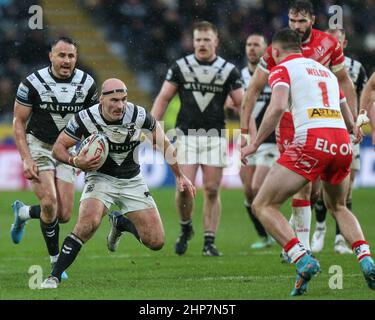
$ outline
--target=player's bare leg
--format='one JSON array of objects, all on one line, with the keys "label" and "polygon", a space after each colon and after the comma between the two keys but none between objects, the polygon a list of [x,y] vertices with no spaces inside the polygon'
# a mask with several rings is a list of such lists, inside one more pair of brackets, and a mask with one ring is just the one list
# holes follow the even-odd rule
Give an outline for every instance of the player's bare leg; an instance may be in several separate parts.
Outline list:
[{"label": "player's bare leg", "polygon": [[307,184],[308,182],[305,178],[290,170],[276,163],[271,169],[253,203],[253,207],[258,218],[268,233],[272,235],[283,248],[292,262],[297,266],[297,277],[294,289],[291,294],[296,295],[303,294],[307,289],[307,284],[313,275],[319,272],[320,268],[318,261],[311,257],[300,241],[295,235],[293,230],[289,223],[279,210],[281,205],[291,196]]},{"label": "player's bare leg", "polygon": [[100,225],[103,217],[107,210],[103,203],[96,199],[90,198],[82,201],[80,205],[78,220],[74,228],[73,232],[66,237],[62,245],[61,253],[50,275],[42,284],[42,288],[56,288],[60,282],[62,274],[75,260],[83,244],[91,238]]},{"label": "player's bare leg", "polygon": [[[254,196],[255,199],[255,197],[259,191],[261,186],[264,182],[265,178],[270,170],[270,167],[266,166],[258,165],[255,170],[254,176],[252,182],[252,188]],[[255,218],[258,222],[261,227],[260,230],[263,229],[263,231],[264,239],[262,248],[263,247],[272,245],[275,241],[272,237],[268,235],[264,228],[259,221]],[[253,247],[253,249],[256,244],[256,242]]]},{"label": "player's bare leg", "polygon": [[140,242],[152,250],[159,250],[163,247],[165,240],[165,235],[164,230],[160,216],[159,211],[155,208],[149,208],[151,209],[146,209],[127,213],[127,217],[131,220],[135,227],[138,232],[140,238]]},{"label": "player's bare leg", "polygon": [[68,223],[72,215],[74,203],[74,197],[75,187],[73,183],[69,183],[64,181],[60,179],[56,179],[57,202],[57,216],[60,223]]},{"label": "player's bare leg", "polygon": [[206,165],[202,165],[203,178],[204,192],[204,209],[203,213],[204,237],[204,243],[203,254],[207,256],[220,256],[221,254],[216,248],[214,244],[215,238],[216,233],[219,225],[221,214],[220,186],[222,178],[223,172],[223,167],[215,167]]},{"label": "player's bare leg", "polygon": [[337,185],[332,185],[326,182],[323,182],[324,196],[327,208],[331,211],[339,225],[341,232],[351,245],[363,272],[368,285],[371,289],[375,290],[375,265],[371,257],[369,245],[365,240],[360,224],[354,215],[346,206],[346,198],[349,182],[350,184],[350,177],[348,176],[343,182]]},{"label": "player's bare leg", "polygon": [[[31,214],[36,214],[32,218],[39,219],[42,233],[45,241],[50,258],[52,269],[56,262],[59,254],[59,221],[57,216],[58,198],[55,182],[55,172],[50,170],[39,171],[39,180],[32,180],[32,188],[34,192],[39,200],[40,205],[31,207],[23,205],[23,203],[17,200],[13,206],[16,206],[18,217],[20,219],[24,219],[25,223],[29,219]],[[15,243],[19,243],[22,238],[23,233],[13,233],[15,231],[13,225],[12,227],[12,238]],[[67,279],[68,277],[64,271],[63,275],[63,279]]]},{"label": "player's bare leg", "polygon": [[132,233],[140,243],[141,243],[152,250],[159,250],[163,247],[165,239],[164,230],[157,208],[149,208],[140,210],[132,211],[122,215],[121,212],[115,211],[111,212],[109,216],[110,220],[111,228],[107,238],[108,249],[113,252],[116,251],[122,235],[126,232]]},{"label": "player's bare leg", "polygon": [[[327,208],[324,202],[323,192],[321,191],[318,199],[315,203],[316,223],[315,230],[312,237],[311,246],[312,252],[320,252],[323,250],[326,231],[326,224]],[[336,226],[336,234],[334,246],[334,252],[342,254],[348,254],[353,252],[349,249],[346,243],[345,239],[341,233],[338,223],[335,220]],[[351,188],[353,180],[355,175],[355,171],[351,169],[350,179],[351,183],[348,185],[348,189],[346,203],[347,208],[351,211]]]},{"label": "player's bare leg", "polygon": [[[254,226],[257,233],[260,237],[265,239],[267,235],[263,227],[253,213],[251,205],[253,200],[255,196],[252,187],[253,178],[256,166],[246,166],[242,165],[239,172],[242,183],[244,190],[245,198],[244,205],[249,216]],[[260,241],[255,243],[257,248],[259,243],[264,242]],[[252,249],[254,244],[252,244],[251,247]]]},{"label": "player's bare leg", "polygon": [[[194,205],[194,200],[187,191],[181,192],[176,189],[176,201],[177,209],[179,213],[181,229],[181,232],[179,236],[176,241],[175,248],[175,254],[181,255],[185,253],[188,247],[188,240],[190,240],[194,234],[192,223],[192,217]],[[194,185],[199,165],[200,164],[194,164],[192,165],[180,165],[182,171],[189,179]]]},{"label": "player's bare leg", "polygon": [[39,181],[33,180],[32,185],[32,189],[39,200],[40,206],[41,207],[40,222],[41,229],[50,257],[51,263],[55,263],[59,253],[59,225],[57,217],[57,197],[54,171],[48,170],[39,172]]}]

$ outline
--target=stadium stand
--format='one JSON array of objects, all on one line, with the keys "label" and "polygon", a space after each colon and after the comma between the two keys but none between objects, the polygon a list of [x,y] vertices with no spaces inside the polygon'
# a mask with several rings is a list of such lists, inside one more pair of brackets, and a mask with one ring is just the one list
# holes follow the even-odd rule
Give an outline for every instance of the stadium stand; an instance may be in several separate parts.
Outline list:
[{"label": "stadium stand", "polygon": [[[11,123],[14,97],[18,83],[29,71],[45,63],[48,51],[48,41],[58,35],[66,34],[79,41],[80,51],[80,67],[95,75],[99,83],[110,74],[126,80],[133,93],[134,99],[148,106],[160,87],[170,63],[178,57],[191,51],[191,30],[194,22],[201,19],[207,19],[219,26],[221,41],[219,54],[239,66],[244,65],[244,42],[247,35],[252,32],[263,32],[269,40],[275,30],[287,24],[287,3],[275,0],[227,0],[219,1],[201,0],[193,1],[171,0],[65,0],[63,9],[60,2],[41,0],[37,1],[25,0],[0,0],[0,123]],[[344,6],[344,24],[350,43],[347,54],[363,62],[369,75],[375,67],[374,60],[370,58],[375,52],[375,1],[371,0],[360,1],[347,0],[334,2]],[[43,7],[44,26],[43,30],[30,30],[28,26],[29,13],[28,8],[36,3]],[[326,29],[328,22],[328,8],[332,1],[326,0],[313,1],[317,12],[317,28]]]}]

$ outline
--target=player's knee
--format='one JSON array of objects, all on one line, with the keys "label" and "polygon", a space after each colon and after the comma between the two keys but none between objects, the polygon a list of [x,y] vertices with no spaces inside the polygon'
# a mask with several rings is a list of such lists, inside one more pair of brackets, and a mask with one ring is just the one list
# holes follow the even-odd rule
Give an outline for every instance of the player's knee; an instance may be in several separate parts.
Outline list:
[{"label": "player's knee", "polygon": [[79,237],[84,241],[86,241],[91,238],[91,237],[99,227],[101,222],[101,218],[95,217],[88,217],[84,218],[81,218],[76,225],[73,232],[75,234]]},{"label": "player's knee", "polygon": [[204,189],[205,190],[205,194],[208,199],[216,199],[218,197],[219,193],[219,188],[215,186],[206,185]]},{"label": "player's knee", "polygon": [[40,203],[41,207],[41,209],[45,214],[49,215],[53,215],[56,213],[57,207],[57,203],[56,198],[52,196],[48,196],[43,198]]},{"label": "player's knee", "polygon": [[260,188],[261,187],[256,185],[255,186],[254,185],[252,189],[253,195],[254,199],[255,197],[258,193]]},{"label": "player's knee", "polygon": [[332,202],[326,201],[326,204],[327,210],[331,212],[334,217],[336,217],[337,214],[343,210],[347,210],[346,205],[344,201],[334,202]]},{"label": "player's knee", "polygon": [[164,241],[162,240],[157,240],[159,241],[154,241],[150,243],[149,248],[154,251],[157,251],[162,249],[164,245]]},{"label": "player's knee", "polygon": [[251,208],[252,206],[252,211],[255,216],[259,219],[259,217],[261,214],[262,210],[264,207],[264,205],[259,199],[255,198],[253,202]]},{"label": "player's knee", "polygon": [[154,251],[157,251],[163,248],[165,242],[164,240],[164,236],[161,235],[156,237],[146,239],[142,239],[143,244],[147,246],[150,249]]},{"label": "player's knee", "polygon": [[71,217],[71,210],[63,209],[58,209],[57,215],[59,220],[59,223],[64,224],[69,222]]}]

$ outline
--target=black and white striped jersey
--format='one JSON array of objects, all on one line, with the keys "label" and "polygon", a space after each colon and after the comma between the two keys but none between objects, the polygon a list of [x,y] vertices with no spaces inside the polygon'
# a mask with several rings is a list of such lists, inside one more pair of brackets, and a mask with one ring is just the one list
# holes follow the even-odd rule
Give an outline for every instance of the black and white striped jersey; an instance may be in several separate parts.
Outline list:
[{"label": "black and white striped jersey", "polygon": [[130,102],[127,102],[123,118],[115,122],[109,122],[102,117],[100,104],[96,104],[88,109],[82,110],[71,119],[65,129],[64,132],[74,139],[79,140],[86,138],[92,134],[99,132],[103,133],[107,136],[109,144],[109,154],[105,162],[98,172],[118,178],[123,179],[128,179],[140,174],[140,167],[137,160],[138,155],[135,150],[142,140],[142,129],[153,131],[156,125],[156,121],[145,109]]},{"label": "black and white striped jersey", "polygon": [[225,123],[224,104],[227,97],[230,92],[242,87],[242,83],[240,73],[236,67],[219,56],[213,61],[208,63],[198,61],[193,53],[176,61],[167,73],[166,80],[172,83],[178,87],[178,91],[181,102],[181,106],[176,123],[176,127],[182,130],[187,135],[189,129],[203,129],[207,131],[211,129],[217,129],[220,134],[220,130],[225,128]]},{"label": "black and white striped jersey", "polygon": [[366,72],[362,64],[358,61],[349,57],[345,57],[345,66],[350,77],[355,87],[358,98],[359,98],[362,91],[368,79]]},{"label": "black and white striped jersey", "polygon": [[[255,105],[253,110],[252,115],[255,119],[256,125],[258,129],[262,121],[267,108],[270,102],[272,91],[267,83],[265,87],[260,94]],[[244,89],[246,90],[252,78],[253,74],[247,66],[241,70],[241,74],[244,85]],[[263,143],[276,143],[275,132],[273,132]]]},{"label": "black and white striped jersey", "polygon": [[49,144],[53,144],[72,116],[74,114],[97,103],[98,96],[96,83],[92,77],[88,74],[79,69],[74,70],[72,76],[66,79],[60,79],[55,77],[48,66],[29,75],[20,84],[17,92],[16,101],[25,106],[32,108],[32,113],[27,126],[26,132],[30,133],[40,140]]}]

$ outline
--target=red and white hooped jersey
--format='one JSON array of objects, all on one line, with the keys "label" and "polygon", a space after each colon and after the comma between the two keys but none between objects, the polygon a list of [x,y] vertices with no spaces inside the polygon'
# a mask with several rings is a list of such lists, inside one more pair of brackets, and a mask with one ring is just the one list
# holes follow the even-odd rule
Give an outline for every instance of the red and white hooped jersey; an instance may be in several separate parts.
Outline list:
[{"label": "red and white hooped jersey", "polygon": [[[312,29],[309,39],[304,42],[301,46],[302,53],[304,57],[312,59],[318,62],[326,67],[331,69],[334,73],[344,68],[345,66],[345,58],[341,47],[337,39],[331,35],[325,32],[316,29]],[[267,49],[260,61],[258,65],[261,69],[268,73],[269,73],[272,68],[276,66],[276,64],[272,56],[272,44]]]},{"label": "red and white hooped jersey", "polygon": [[289,56],[272,69],[269,78],[270,87],[273,89],[277,86],[285,86],[290,88],[290,103],[289,110],[292,114],[296,135],[305,132],[309,129],[314,128],[338,128],[347,129],[340,109],[340,103],[345,99],[341,91],[336,77],[331,71],[312,59],[305,58],[300,54],[294,54]]}]

